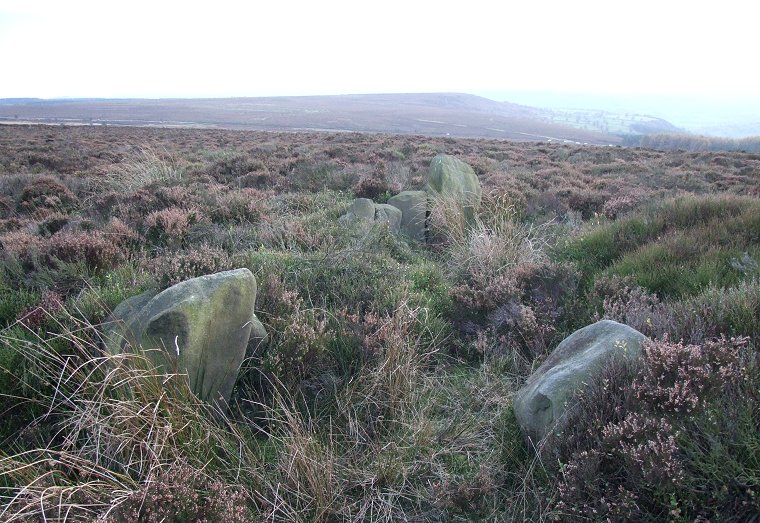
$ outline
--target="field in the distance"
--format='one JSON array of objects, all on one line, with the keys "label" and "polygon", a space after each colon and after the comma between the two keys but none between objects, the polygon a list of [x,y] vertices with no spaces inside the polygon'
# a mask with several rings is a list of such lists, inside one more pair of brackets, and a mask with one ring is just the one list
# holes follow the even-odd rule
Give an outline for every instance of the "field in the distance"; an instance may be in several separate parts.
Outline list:
[{"label": "field in the distance", "polygon": [[[753,521],[760,509],[760,154],[658,151],[591,145],[345,132],[288,132],[106,126],[0,125],[0,521],[156,522],[221,521]],[[190,278],[233,268],[248,268],[257,278],[256,313],[270,335],[265,349],[251,354],[238,373],[229,412],[215,414],[189,391],[184,376],[159,373],[144,354],[104,354],[100,334],[113,308],[127,298]],[[511,408],[515,392],[564,337],[602,317],[626,323],[653,339],[640,368],[613,367],[578,398],[574,421],[559,438],[526,444]],[[379,226],[339,221],[356,196],[384,202],[399,191],[424,188],[431,159],[444,152],[471,164],[483,188],[483,202],[469,226],[460,208],[441,198],[429,209],[430,244],[417,243]]]}]

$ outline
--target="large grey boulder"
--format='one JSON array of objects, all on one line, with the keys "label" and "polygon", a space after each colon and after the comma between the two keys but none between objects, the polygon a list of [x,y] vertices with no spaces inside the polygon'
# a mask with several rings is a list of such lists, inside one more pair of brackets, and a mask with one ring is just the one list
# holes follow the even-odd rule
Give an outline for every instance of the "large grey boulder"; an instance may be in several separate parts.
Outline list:
[{"label": "large grey boulder", "polygon": [[256,325],[255,337],[260,341],[267,335],[253,313],[257,288],[255,276],[247,269],[238,269],[186,280],[159,293],[145,293],[125,301],[114,310],[104,337],[107,349],[115,354],[141,346],[163,372],[176,371],[187,374],[191,390],[201,399],[225,409],[228,402],[249,342],[255,341],[251,336],[252,326]]},{"label": "large grey boulder", "polygon": [[388,199],[388,205],[395,207],[401,211],[401,231],[411,238],[418,241],[424,242],[426,239],[426,225],[428,201],[428,197],[426,191],[404,191]]},{"label": "large grey boulder", "polygon": [[459,202],[466,217],[469,221],[473,221],[481,202],[482,194],[482,189],[477,176],[471,166],[455,157],[450,155],[440,154],[433,158],[430,165],[428,184],[431,195],[436,195],[452,198]]},{"label": "large grey boulder", "polygon": [[646,336],[629,326],[609,320],[603,320],[578,330],[562,341],[546,360],[530,377],[514,398],[513,407],[517,421],[525,434],[536,441],[541,439],[551,431],[560,432],[568,420],[570,407],[569,402],[575,394],[586,389],[593,379],[600,375],[607,365],[613,362],[636,361],[641,359]]}]

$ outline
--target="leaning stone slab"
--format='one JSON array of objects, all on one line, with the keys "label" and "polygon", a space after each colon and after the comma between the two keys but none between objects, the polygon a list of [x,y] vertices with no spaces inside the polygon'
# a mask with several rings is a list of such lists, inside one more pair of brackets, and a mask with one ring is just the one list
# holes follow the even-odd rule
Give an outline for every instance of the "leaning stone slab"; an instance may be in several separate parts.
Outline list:
[{"label": "leaning stone slab", "polygon": [[146,293],[125,301],[114,310],[105,338],[106,347],[113,354],[141,346],[159,367],[168,373],[174,368],[188,375],[191,390],[201,399],[225,408],[230,398],[237,374],[251,339],[251,329],[256,319],[253,313],[257,289],[255,276],[247,269],[238,269],[186,280],[157,294]]},{"label": "leaning stone slab", "polygon": [[514,398],[513,407],[516,418],[524,434],[537,442],[551,431],[559,432],[568,421],[569,402],[576,393],[586,389],[591,381],[600,375],[607,365],[615,361],[636,361],[642,357],[642,347],[647,337],[629,326],[609,320],[603,320],[578,330],[562,341],[546,360],[530,377]]},{"label": "leaning stone slab", "polygon": [[425,242],[426,238],[427,198],[427,193],[424,191],[404,191],[388,199],[388,205],[395,207],[401,211],[401,221],[400,225],[401,231],[411,238],[418,241]]}]

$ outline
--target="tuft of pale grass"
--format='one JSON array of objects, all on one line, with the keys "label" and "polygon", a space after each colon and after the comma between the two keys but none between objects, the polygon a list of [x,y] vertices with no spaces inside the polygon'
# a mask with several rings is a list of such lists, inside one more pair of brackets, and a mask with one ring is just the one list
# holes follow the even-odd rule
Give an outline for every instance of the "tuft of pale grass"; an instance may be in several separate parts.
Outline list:
[{"label": "tuft of pale grass", "polygon": [[102,178],[101,183],[106,189],[121,192],[131,192],[154,183],[164,183],[178,181],[183,177],[183,171],[178,158],[171,154],[166,149],[158,150],[146,145],[137,148],[136,152],[129,158],[114,166],[107,171]]},{"label": "tuft of pale grass", "polygon": [[429,237],[433,244],[445,246],[465,242],[472,224],[467,221],[461,202],[456,197],[431,191],[428,195],[428,209],[427,224]]},{"label": "tuft of pale grass", "polygon": [[[374,343],[380,346],[380,359],[371,372],[364,373],[358,380],[366,398],[371,398],[380,412],[390,418],[402,416],[413,401],[415,388],[419,381],[424,368],[438,350],[435,342],[426,342],[425,333],[418,332],[416,327],[426,323],[420,316],[428,313],[427,308],[412,308],[404,301],[393,313],[382,322],[376,332],[370,336],[369,343]],[[434,334],[427,339],[438,341]]]},{"label": "tuft of pale grass", "polygon": [[549,224],[540,225],[528,224],[522,221],[516,207],[504,196],[486,195],[480,213],[476,215],[472,224],[468,224],[463,212],[454,213],[455,205],[443,198],[436,201],[440,204],[438,208],[445,210],[449,225],[448,248],[451,257],[450,265],[457,276],[469,276],[476,281],[487,281],[519,265],[537,263],[546,260],[547,229]]},{"label": "tuft of pale grass", "polygon": [[270,404],[258,404],[264,413],[266,429],[262,428],[269,450],[269,467],[262,475],[256,494],[263,520],[274,521],[310,522],[328,520],[338,513],[343,494],[340,476],[343,468],[337,457],[336,441],[330,431],[326,435],[314,421],[302,411],[298,401],[288,394],[286,388],[279,384]]},{"label": "tuft of pale grass", "polygon": [[413,518],[419,502],[429,496],[427,489],[420,490],[419,475],[429,470],[428,462],[416,456],[418,451],[434,439],[434,434],[425,414],[428,408],[423,396],[430,392],[425,371],[437,349],[436,337],[422,331],[424,309],[412,308],[403,300],[395,311],[381,319],[366,341],[377,351],[377,358],[368,363],[344,388],[335,391],[334,403],[328,413],[321,414],[288,395],[286,387],[279,386],[270,405],[259,405],[265,412],[267,441],[275,449],[271,461],[276,466],[263,478],[264,484],[259,493],[266,519],[279,521],[395,521]]}]

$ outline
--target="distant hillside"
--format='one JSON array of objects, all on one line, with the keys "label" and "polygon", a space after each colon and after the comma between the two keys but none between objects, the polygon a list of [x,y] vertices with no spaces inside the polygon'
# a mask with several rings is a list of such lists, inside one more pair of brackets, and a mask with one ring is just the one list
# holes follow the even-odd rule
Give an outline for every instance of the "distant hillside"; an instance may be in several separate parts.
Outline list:
[{"label": "distant hillside", "polygon": [[211,127],[265,130],[321,130],[359,132],[372,132],[442,136],[496,138],[516,140],[554,140],[596,144],[620,144],[620,137],[596,130],[582,129],[549,120],[537,109],[515,104],[499,102],[473,95],[454,93],[434,94],[392,94],[215,99],[128,99],[0,100],[0,122],[11,122],[178,127]]},{"label": "distant hillside", "polygon": [[683,133],[684,131],[664,119],[642,114],[627,112],[615,112],[600,110],[570,109],[534,109],[536,116],[547,121],[557,124],[569,125],[581,129],[589,130],[623,136],[637,136],[666,133]]},{"label": "distant hillside", "polygon": [[496,100],[506,100],[532,107],[543,108],[554,115],[557,122],[569,119],[569,123],[616,134],[640,134],[620,132],[619,128],[625,129],[632,122],[639,119],[664,119],[668,126],[676,126],[670,129],[661,126],[657,133],[689,133],[735,139],[760,136],[760,97],[757,93],[733,96],[686,93],[674,94],[619,94],[579,93],[555,91],[500,91],[480,94]]},{"label": "distant hillside", "polygon": [[737,139],[689,134],[671,134],[653,134],[634,136],[633,135],[624,137],[624,145],[663,150],[708,151],[740,151],[752,153],[760,153],[760,136]]}]

